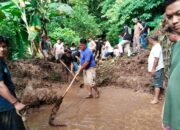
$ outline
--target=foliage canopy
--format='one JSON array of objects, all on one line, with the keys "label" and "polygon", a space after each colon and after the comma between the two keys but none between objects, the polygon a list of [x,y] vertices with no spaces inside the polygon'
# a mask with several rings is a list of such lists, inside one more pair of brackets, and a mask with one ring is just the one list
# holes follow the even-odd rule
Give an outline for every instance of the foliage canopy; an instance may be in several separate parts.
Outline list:
[{"label": "foliage canopy", "polygon": [[70,44],[74,41],[77,45],[79,40],[82,36],[86,38],[96,36],[106,38],[112,42],[110,43],[116,43],[119,35],[122,31],[124,25],[129,25],[132,29],[134,24],[132,20],[136,17],[147,21],[152,30],[156,28],[160,23],[162,18],[163,12],[163,0],[59,0],[49,0],[45,1],[39,0],[17,0],[5,1],[0,3],[0,35],[4,35],[10,37],[12,43],[11,46],[12,49],[10,55],[10,59],[16,59],[23,58],[28,56],[32,56],[34,51],[38,52],[38,43],[41,35],[43,31],[47,32],[47,35],[51,38],[53,45],[59,38],[63,39],[66,43]]}]

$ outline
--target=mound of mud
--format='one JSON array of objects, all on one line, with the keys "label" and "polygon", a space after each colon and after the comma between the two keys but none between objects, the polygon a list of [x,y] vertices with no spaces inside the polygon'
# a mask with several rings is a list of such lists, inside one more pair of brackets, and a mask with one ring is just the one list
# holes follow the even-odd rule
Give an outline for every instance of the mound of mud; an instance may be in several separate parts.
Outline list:
[{"label": "mound of mud", "polygon": [[59,96],[59,92],[62,87],[62,83],[66,82],[65,77],[65,71],[63,67],[60,63],[46,62],[43,60],[39,59],[36,59],[32,60],[22,60],[13,62],[11,61],[8,62],[8,66],[12,74],[12,77],[14,82],[16,86],[16,90],[18,97],[23,103],[28,104],[37,104],[41,103],[50,104],[55,102]]},{"label": "mound of mud", "polygon": [[104,85],[105,86],[110,85],[114,85],[118,87],[126,88],[130,88],[135,90],[136,91],[144,91],[151,92],[152,90],[152,86],[151,77],[149,73],[147,72],[148,60],[147,61],[150,52],[147,50],[136,56],[129,58],[127,58],[123,57],[111,60],[100,62],[97,68],[97,84],[100,86]]}]

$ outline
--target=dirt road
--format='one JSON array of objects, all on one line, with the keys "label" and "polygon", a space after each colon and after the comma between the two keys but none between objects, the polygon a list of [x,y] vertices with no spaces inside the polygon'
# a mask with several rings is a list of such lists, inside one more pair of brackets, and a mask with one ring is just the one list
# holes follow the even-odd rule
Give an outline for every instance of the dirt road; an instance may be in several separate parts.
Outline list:
[{"label": "dirt road", "polygon": [[101,93],[101,97],[98,99],[84,99],[87,93],[86,89],[73,88],[68,94],[63,103],[59,111],[57,116],[56,121],[67,125],[66,127],[50,127],[48,124],[48,119],[52,106],[44,106],[40,108],[40,110],[33,112],[29,118],[27,124],[30,130],[161,130],[161,121],[160,116],[163,102],[155,105],[152,105],[149,103],[152,98],[152,95],[144,93],[136,92],[131,91],[133,90],[124,89],[117,87],[105,87],[100,89]]}]

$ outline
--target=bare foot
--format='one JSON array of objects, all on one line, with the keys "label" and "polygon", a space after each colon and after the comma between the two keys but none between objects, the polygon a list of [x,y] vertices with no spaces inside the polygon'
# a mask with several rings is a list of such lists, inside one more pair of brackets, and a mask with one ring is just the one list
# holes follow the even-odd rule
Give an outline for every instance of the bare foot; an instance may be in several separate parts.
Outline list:
[{"label": "bare foot", "polygon": [[100,96],[99,91],[97,91],[96,94],[95,98],[99,98]]},{"label": "bare foot", "polygon": [[156,104],[160,102],[156,99],[155,99],[151,101],[151,104]]},{"label": "bare foot", "polygon": [[87,96],[84,98],[87,99],[93,98],[93,95],[91,94]]}]

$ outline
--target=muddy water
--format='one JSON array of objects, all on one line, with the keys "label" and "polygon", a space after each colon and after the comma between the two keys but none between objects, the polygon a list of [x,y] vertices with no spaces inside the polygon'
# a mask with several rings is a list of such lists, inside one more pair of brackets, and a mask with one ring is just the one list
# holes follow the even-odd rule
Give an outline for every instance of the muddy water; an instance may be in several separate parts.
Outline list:
[{"label": "muddy water", "polygon": [[134,92],[130,90],[120,88],[110,87],[100,89],[101,93],[101,97],[98,99],[83,99],[86,95],[86,89],[73,88],[68,94],[62,104],[55,121],[62,124],[66,124],[66,127],[52,127],[48,125],[48,119],[52,106],[44,106],[39,109],[40,110],[35,112],[28,118],[27,124],[30,130],[161,130],[161,121],[160,117],[162,105],[161,103],[154,105],[149,104],[150,100],[152,99],[152,95],[141,93]]}]

